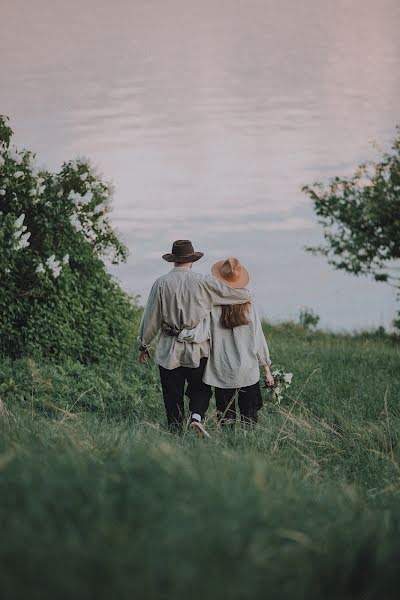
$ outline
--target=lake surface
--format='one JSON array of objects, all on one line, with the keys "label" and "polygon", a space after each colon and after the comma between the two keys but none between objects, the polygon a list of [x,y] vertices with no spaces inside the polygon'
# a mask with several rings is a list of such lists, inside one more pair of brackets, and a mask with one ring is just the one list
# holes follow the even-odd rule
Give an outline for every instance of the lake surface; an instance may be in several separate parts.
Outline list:
[{"label": "lake surface", "polygon": [[115,271],[125,288],[146,298],[152,280],[170,267],[159,258],[176,238],[190,238],[207,256],[195,266],[205,273],[216,259],[237,255],[251,272],[253,289],[261,312],[270,319],[296,318],[300,306],[309,306],[321,315],[321,325],[337,329],[389,325],[397,307],[391,288],[334,271],[324,259],[307,255],[303,246],[320,241],[321,233],[301,185],[332,176],[349,174],[358,162],[377,156],[372,140],[387,149],[400,121],[400,6],[399,0],[300,0],[78,0],[31,0],[1,0],[0,41],[0,112],[10,115],[18,143],[36,150],[41,164],[57,170],[63,160],[87,155],[115,185],[113,221],[131,250],[129,261]]}]

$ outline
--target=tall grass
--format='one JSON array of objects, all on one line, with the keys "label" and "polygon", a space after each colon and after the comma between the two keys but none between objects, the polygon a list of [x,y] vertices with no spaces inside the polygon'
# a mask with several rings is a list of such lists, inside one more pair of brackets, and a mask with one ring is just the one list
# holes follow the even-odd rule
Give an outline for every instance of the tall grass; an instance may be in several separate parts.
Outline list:
[{"label": "tall grass", "polygon": [[208,411],[209,440],[197,439],[189,431],[180,436],[167,433],[156,367],[142,369],[131,356],[123,365],[82,366],[75,363],[60,365],[37,363],[33,360],[3,361],[0,368],[0,396],[3,402],[0,419],[0,597],[5,598],[186,598],[248,598],[297,599],[338,598],[389,599],[398,597],[400,546],[400,346],[392,339],[377,335],[339,336],[319,333],[309,334],[294,326],[266,326],[274,361],[296,374],[288,398],[278,407],[266,396],[258,427],[217,433],[215,411]]}]

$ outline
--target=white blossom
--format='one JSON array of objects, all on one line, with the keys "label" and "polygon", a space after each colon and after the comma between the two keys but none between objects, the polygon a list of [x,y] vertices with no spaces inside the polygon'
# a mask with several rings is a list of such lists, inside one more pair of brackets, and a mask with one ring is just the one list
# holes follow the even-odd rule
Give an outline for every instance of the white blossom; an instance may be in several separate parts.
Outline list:
[{"label": "white blossom", "polygon": [[74,214],[70,216],[69,220],[71,224],[75,229],[78,232],[82,231],[83,227],[78,216],[74,213]]},{"label": "white blossom", "polygon": [[26,231],[27,227],[24,225],[21,226],[21,227],[14,232],[14,237],[15,239],[19,239],[24,232]]},{"label": "white blossom", "polygon": [[90,203],[93,197],[93,193],[90,189],[83,195],[78,192],[73,192],[75,191],[71,190],[68,196],[68,199],[72,200],[75,204],[76,205],[84,205]]},{"label": "white blossom", "polygon": [[0,189],[0,196],[4,196],[6,194],[6,190],[4,189]]},{"label": "white blossom", "polygon": [[86,237],[91,241],[95,241],[97,239],[97,235],[96,232],[91,229],[87,229],[85,232]]},{"label": "white blossom", "polygon": [[293,377],[293,373],[286,373],[284,377],[284,379],[285,383],[290,384],[291,384],[292,379]]},{"label": "white blossom", "polygon": [[84,181],[86,180],[88,176],[88,172],[86,172],[82,174],[81,173],[80,178],[83,182]]},{"label": "white blossom", "polygon": [[93,192],[90,190],[88,190],[85,194],[82,199],[83,199],[83,203],[86,204],[90,203],[93,198]]},{"label": "white blossom", "polygon": [[17,171],[14,173],[14,177],[18,179],[19,178],[24,176],[24,172],[22,171]]},{"label": "white blossom", "polygon": [[107,224],[107,216],[106,214],[102,214],[97,221],[97,225],[100,227],[101,227]]},{"label": "white blossom", "polygon": [[22,163],[23,159],[23,154],[19,152],[15,146],[13,146],[9,148],[7,153],[10,159],[14,161],[15,163],[19,165]]},{"label": "white blossom", "polygon": [[45,271],[45,269],[42,263],[39,263],[38,267],[36,269],[36,273],[44,273]]},{"label": "white blossom", "polygon": [[105,208],[105,205],[101,203],[102,204],[97,205],[93,210],[93,213],[96,214],[103,212]]},{"label": "white blossom", "polygon": [[283,368],[276,368],[272,373],[274,380],[274,386],[268,388],[271,393],[273,397],[279,404],[284,397],[284,394],[291,384],[293,376],[293,373],[286,373]]},{"label": "white blossom", "polygon": [[29,246],[30,245],[28,241],[29,237],[30,239],[31,234],[29,231],[21,236],[16,247],[17,250],[19,250]]},{"label": "white blossom", "polygon": [[53,277],[56,278],[60,275],[62,269],[60,261],[57,260],[54,254],[53,254],[46,260],[46,264],[49,269],[50,270]]},{"label": "white blossom", "polygon": [[69,263],[69,258],[70,258],[68,253],[63,257],[62,262],[65,265]]},{"label": "white blossom", "polygon": [[68,196],[68,199],[72,200],[75,204],[79,204],[80,203],[82,199],[82,195],[78,192],[71,190]]},{"label": "white blossom", "polygon": [[16,219],[15,223],[15,227],[18,229],[22,226],[25,218],[25,213],[23,213]]}]

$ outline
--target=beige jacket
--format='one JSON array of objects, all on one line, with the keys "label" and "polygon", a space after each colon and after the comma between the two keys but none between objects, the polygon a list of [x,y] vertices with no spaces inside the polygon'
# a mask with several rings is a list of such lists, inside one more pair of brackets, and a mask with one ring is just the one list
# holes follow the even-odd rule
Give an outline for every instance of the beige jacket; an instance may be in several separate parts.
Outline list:
[{"label": "beige jacket", "polygon": [[259,381],[260,375],[259,365],[267,365],[271,363],[269,350],[258,314],[252,303],[249,307],[249,324],[227,329],[220,324],[221,307],[213,306],[210,316],[191,331],[185,330],[181,335],[187,340],[195,340],[199,343],[211,336],[211,348],[203,379],[204,383],[220,388],[242,388],[253,385]]},{"label": "beige jacket", "polygon": [[[138,341],[142,347],[148,347],[161,328],[165,324],[179,331],[192,329],[207,318],[213,305],[246,303],[250,300],[249,291],[240,289],[235,290],[223,284],[212,275],[205,276],[185,267],[175,267],[171,271],[157,279],[153,285],[146,305],[141,324]],[[170,370],[181,366],[195,368],[199,366],[201,358],[209,355],[209,335],[199,343],[192,341],[184,341],[182,337],[168,335],[161,331],[156,350],[155,361],[163,367]]]}]

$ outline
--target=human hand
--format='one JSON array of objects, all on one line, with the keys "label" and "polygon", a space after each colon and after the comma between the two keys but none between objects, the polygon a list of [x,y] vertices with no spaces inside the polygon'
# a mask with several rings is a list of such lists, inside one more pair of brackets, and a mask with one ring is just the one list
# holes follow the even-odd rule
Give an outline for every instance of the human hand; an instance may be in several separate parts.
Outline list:
[{"label": "human hand", "polygon": [[139,356],[138,359],[140,363],[146,365],[148,362],[149,357],[150,359],[150,354],[148,350],[144,350],[139,352]]},{"label": "human hand", "polygon": [[275,382],[274,383],[274,378],[272,375],[268,365],[265,365],[264,368],[264,373],[265,379],[269,387],[273,387]]}]

